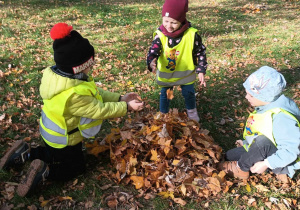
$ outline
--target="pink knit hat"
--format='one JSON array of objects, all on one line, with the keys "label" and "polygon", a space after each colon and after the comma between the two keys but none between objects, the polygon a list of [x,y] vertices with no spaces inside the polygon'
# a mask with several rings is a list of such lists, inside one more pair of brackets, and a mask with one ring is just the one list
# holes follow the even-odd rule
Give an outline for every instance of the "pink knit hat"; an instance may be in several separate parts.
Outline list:
[{"label": "pink knit hat", "polygon": [[185,22],[186,18],[186,14],[188,11],[188,0],[165,0],[165,2],[162,9],[162,17],[169,17],[174,19],[182,23]]}]

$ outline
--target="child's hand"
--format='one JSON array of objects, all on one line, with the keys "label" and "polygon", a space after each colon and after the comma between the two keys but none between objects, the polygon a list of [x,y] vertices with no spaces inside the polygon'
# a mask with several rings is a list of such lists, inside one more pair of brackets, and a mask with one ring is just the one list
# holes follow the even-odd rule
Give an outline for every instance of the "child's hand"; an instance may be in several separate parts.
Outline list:
[{"label": "child's hand", "polygon": [[268,167],[264,161],[258,161],[260,162],[256,162],[250,169],[250,170],[252,173],[256,173],[260,174],[267,170],[268,168]]},{"label": "child's hand", "polygon": [[128,102],[127,101],[128,110],[140,111],[141,110],[144,108],[144,103],[138,100],[132,100]]},{"label": "child's hand", "polygon": [[205,88],[206,87],[206,83],[204,73],[200,73],[199,72],[198,77],[200,83],[200,87],[202,84]]},{"label": "child's hand", "polygon": [[131,93],[126,93],[123,97],[122,95],[120,101],[123,101],[128,102],[133,100],[136,99],[140,101],[142,101],[138,94],[133,92],[129,92]]},{"label": "child's hand", "polygon": [[157,63],[157,58],[156,58],[152,60],[150,64],[150,68],[151,68],[153,73],[156,73]]},{"label": "child's hand", "polygon": [[242,147],[243,145],[243,141],[241,140],[237,140],[235,143],[236,146],[238,147]]}]

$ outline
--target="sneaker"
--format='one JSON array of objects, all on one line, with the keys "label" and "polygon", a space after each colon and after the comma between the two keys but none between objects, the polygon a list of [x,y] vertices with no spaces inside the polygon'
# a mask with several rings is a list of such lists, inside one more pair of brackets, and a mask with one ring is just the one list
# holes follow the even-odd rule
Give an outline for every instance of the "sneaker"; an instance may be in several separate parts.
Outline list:
[{"label": "sneaker", "polygon": [[276,174],[276,178],[281,182],[284,184],[289,184],[289,179],[287,175],[288,174]]},{"label": "sneaker", "polygon": [[231,177],[242,179],[248,179],[249,177],[249,172],[242,171],[237,164],[237,161],[226,161],[218,164],[218,169],[224,171]]},{"label": "sneaker", "polygon": [[13,145],[0,160],[0,169],[6,169],[13,166],[18,165],[25,163],[25,161],[29,159],[28,155],[30,151],[30,145],[27,143],[21,140],[17,140]]},{"label": "sneaker", "polygon": [[196,108],[192,109],[188,109],[187,112],[188,118],[197,122],[201,121],[200,120],[198,113]]},{"label": "sneaker", "polygon": [[36,159],[34,160],[33,160],[30,166],[27,174],[25,179],[19,184],[17,190],[17,194],[22,197],[26,196],[29,193],[34,189],[35,189],[38,184],[43,181],[44,182],[49,173],[49,168],[46,163],[45,164],[42,160]]}]

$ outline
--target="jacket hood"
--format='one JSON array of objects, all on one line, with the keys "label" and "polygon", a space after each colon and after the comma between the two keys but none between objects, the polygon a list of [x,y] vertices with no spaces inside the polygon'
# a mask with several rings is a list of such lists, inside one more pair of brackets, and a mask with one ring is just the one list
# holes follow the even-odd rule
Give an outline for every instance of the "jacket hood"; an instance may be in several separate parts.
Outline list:
[{"label": "jacket hood", "polygon": [[300,117],[300,111],[296,103],[291,99],[285,96],[286,95],[281,95],[277,100],[268,104],[264,106],[257,107],[255,108],[259,114],[259,112],[264,112],[274,108],[281,108],[289,112],[299,119]]},{"label": "jacket hood", "polygon": [[61,76],[53,72],[50,67],[47,67],[44,71],[40,87],[40,94],[43,100],[47,100],[52,98],[56,95],[62,92],[80,84],[85,81],[74,79],[69,79],[71,78]]}]

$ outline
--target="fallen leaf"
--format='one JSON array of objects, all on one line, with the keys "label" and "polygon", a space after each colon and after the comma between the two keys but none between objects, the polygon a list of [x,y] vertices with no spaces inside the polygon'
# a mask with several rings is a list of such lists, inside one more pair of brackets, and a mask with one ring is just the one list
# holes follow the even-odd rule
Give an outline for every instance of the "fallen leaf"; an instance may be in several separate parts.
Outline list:
[{"label": "fallen leaf", "polygon": [[42,206],[40,207],[45,207],[49,202],[49,200],[46,200],[42,201],[40,205]]},{"label": "fallen leaf", "polygon": [[249,184],[247,182],[246,187],[247,192],[251,192],[251,188]]},{"label": "fallen leaf", "polygon": [[185,206],[187,202],[180,198],[174,198],[174,200],[173,198],[174,202],[183,206]]},{"label": "fallen leaf", "polygon": [[162,192],[158,193],[158,195],[163,196],[165,198],[169,198],[169,197],[173,199],[174,199],[174,192],[166,191],[167,192]]},{"label": "fallen leaf", "polygon": [[68,200],[72,200],[72,197],[67,196],[61,197],[61,195],[58,199],[61,201]]},{"label": "fallen leaf", "polygon": [[151,155],[152,155],[150,159],[154,161],[158,161],[159,160],[157,151],[155,150],[151,150]]},{"label": "fallen leaf", "polygon": [[115,209],[117,207],[118,203],[118,202],[116,198],[114,199],[109,200],[108,199],[107,204],[110,208]]},{"label": "fallen leaf", "polygon": [[134,186],[135,184],[136,189],[139,189],[143,187],[144,185],[144,177],[140,176],[131,176],[130,178],[133,182]]},{"label": "fallen leaf", "polygon": [[186,195],[186,190],[187,190],[184,184],[182,184],[180,188],[181,191],[184,196]]},{"label": "fallen leaf", "polygon": [[105,190],[111,187],[112,185],[113,184],[108,184],[100,187],[101,190]]},{"label": "fallen leaf", "polygon": [[173,89],[168,89],[167,92],[167,99],[172,100],[174,97],[173,93]]},{"label": "fallen leaf", "polygon": [[270,190],[268,188],[260,184],[259,185],[255,185],[255,188],[260,192],[267,192]]}]

